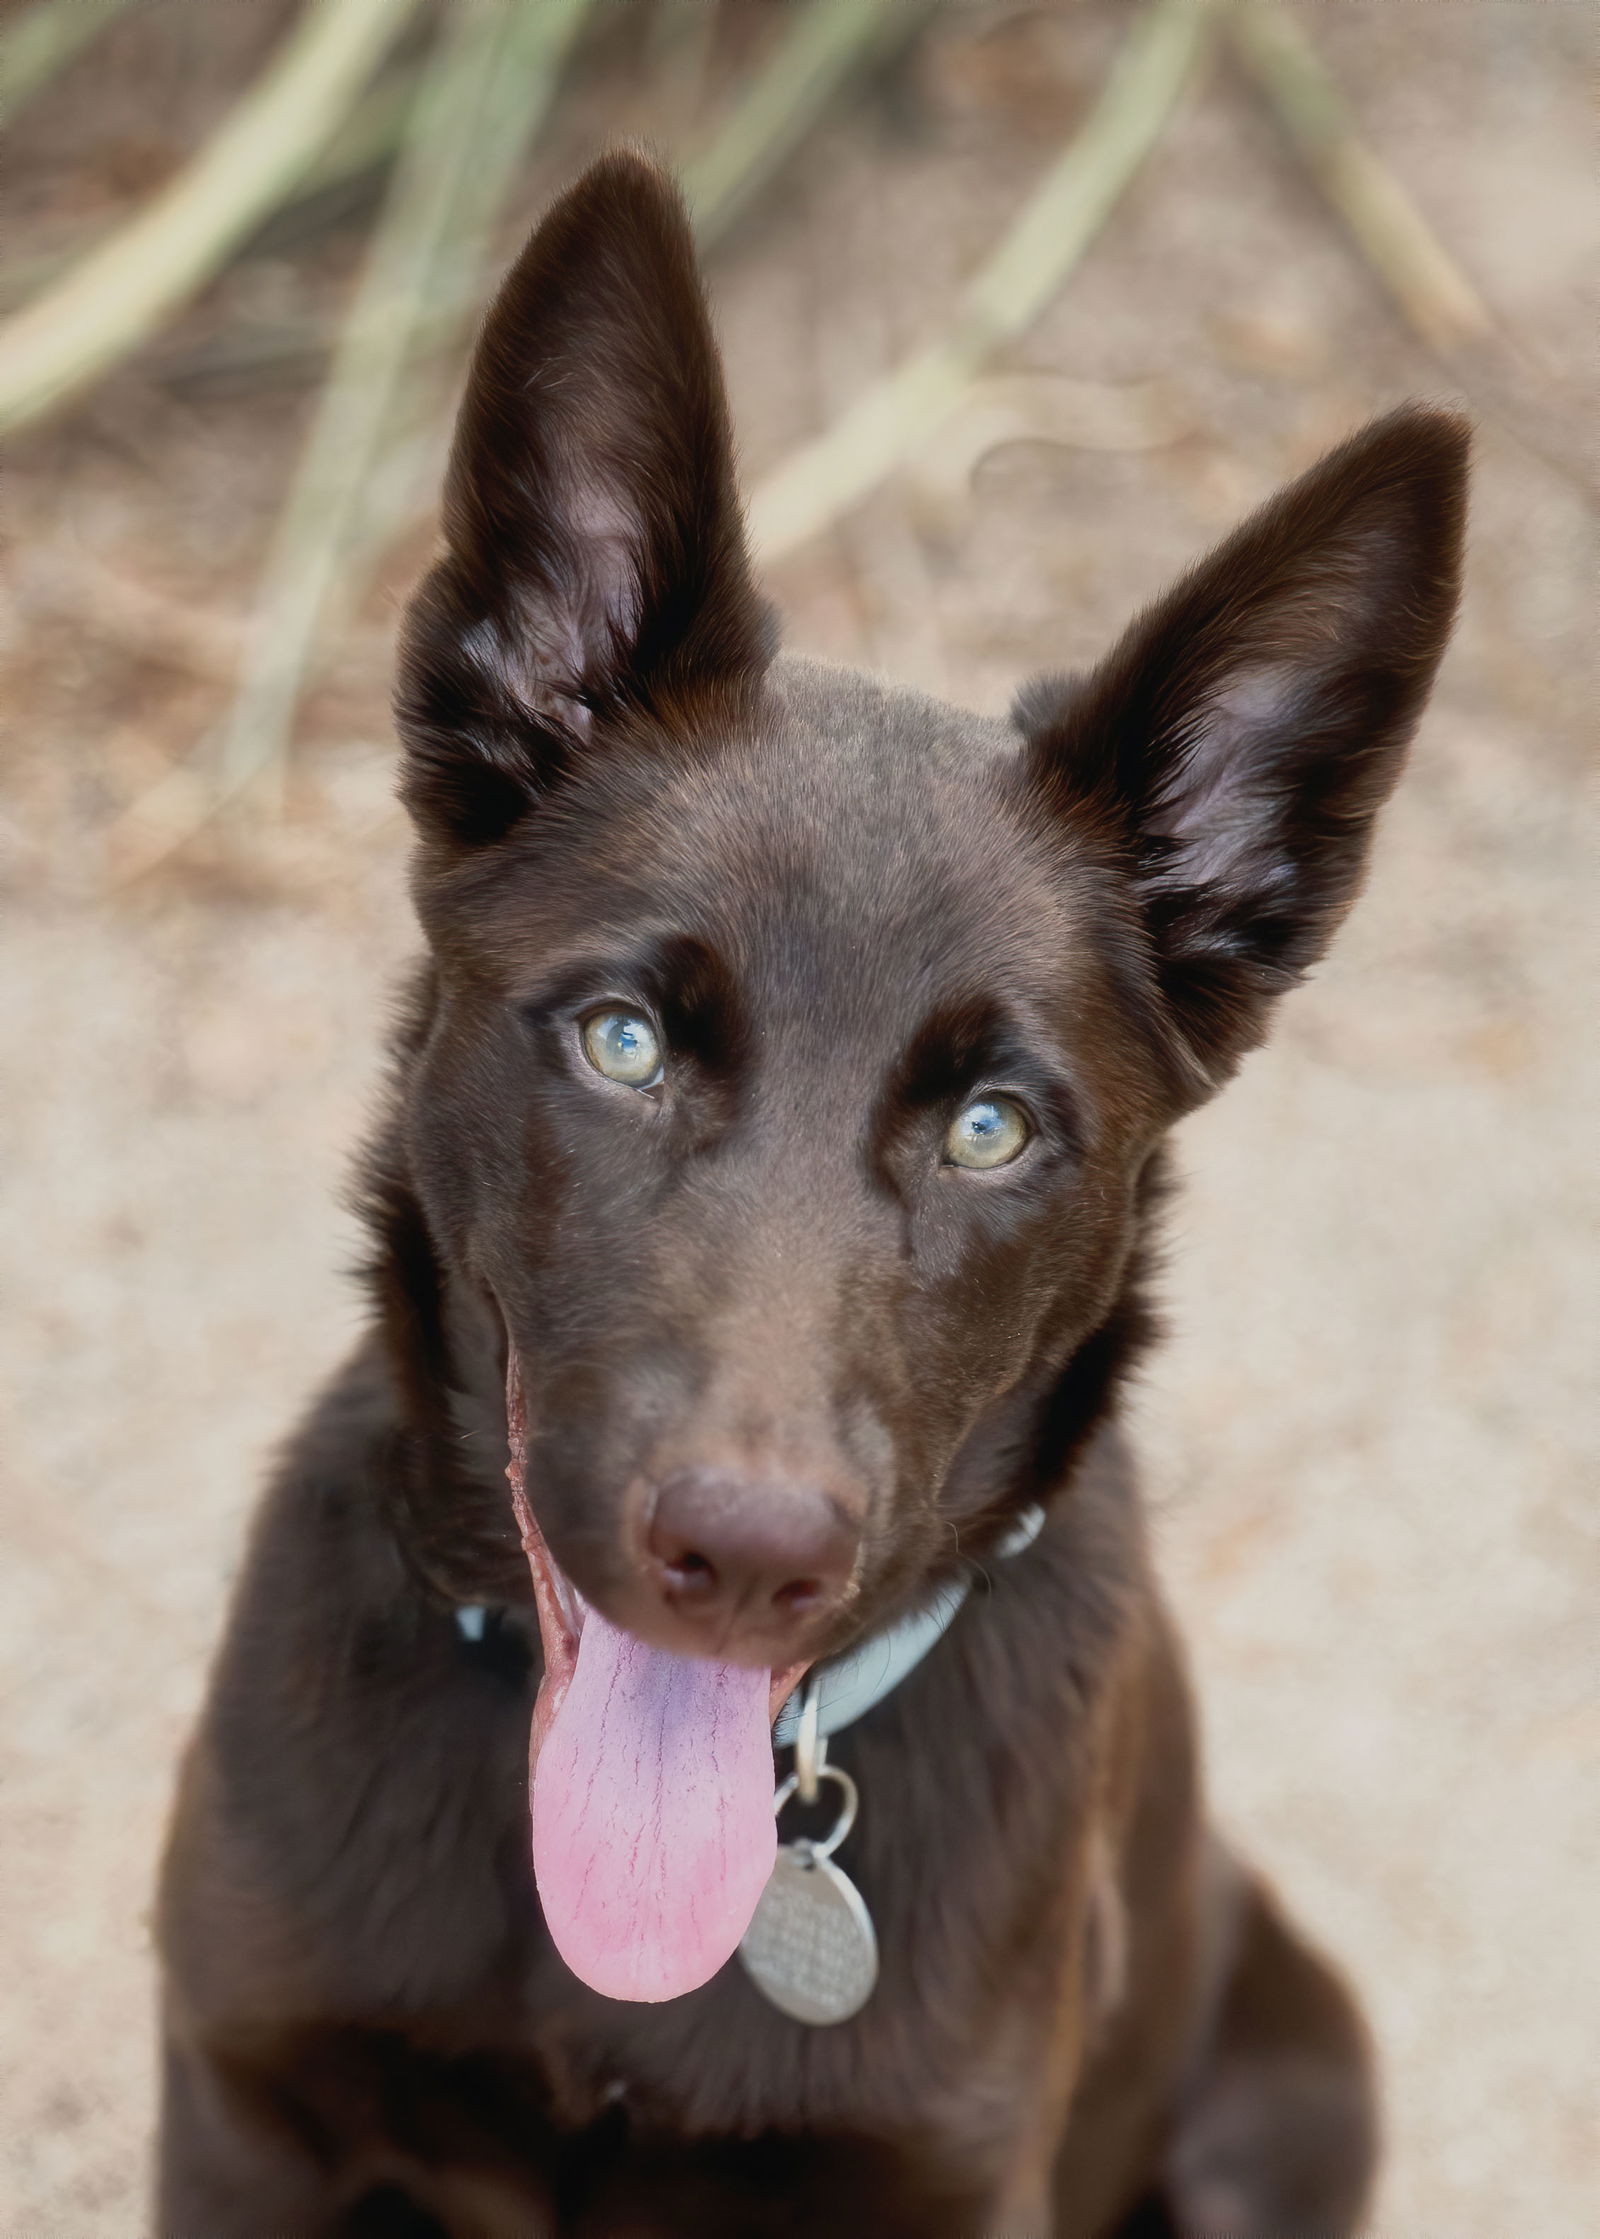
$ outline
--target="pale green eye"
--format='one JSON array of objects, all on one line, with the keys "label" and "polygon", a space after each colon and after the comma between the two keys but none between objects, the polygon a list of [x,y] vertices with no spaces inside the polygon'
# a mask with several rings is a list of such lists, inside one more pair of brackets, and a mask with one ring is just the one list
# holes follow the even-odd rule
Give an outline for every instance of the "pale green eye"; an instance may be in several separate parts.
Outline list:
[{"label": "pale green eye", "polygon": [[945,1142],[945,1158],[950,1164],[969,1169],[991,1169],[1015,1160],[1029,1141],[1031,1129],[1021,1109],[1007,1097],[977,1099],[960,1112],[948,1130]]},{"label": "pale green eye", "polygon": [[642,1016],[622,1010],[608,1010],[594,1014],[584,1023],[582,1034],[584,1049],[590,1063],[606,1078],[640,1089],[652,1088],[661,1080],[663,1071],[660,1046],[656,1033]]}]

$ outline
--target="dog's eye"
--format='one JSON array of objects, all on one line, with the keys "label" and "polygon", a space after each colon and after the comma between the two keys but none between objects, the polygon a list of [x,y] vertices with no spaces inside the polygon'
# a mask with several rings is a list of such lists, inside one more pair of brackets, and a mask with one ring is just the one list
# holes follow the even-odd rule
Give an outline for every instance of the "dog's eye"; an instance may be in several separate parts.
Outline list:
[{"label": "dog's eye", "polygon": [[998,1096],[979,1099],[965,1107],[957,1116],[946,1134],[944,1153],[947,1163],[967,1169],[991,1169],[1014,1161],[1028,1143],[1032,1130],[1021,1108],[1008,1098]]},{"label": "dog's eye", "polygon": [[656,1086],[664,1076],[659,1040],[654,1030],[642,1016],[614,1008],[594,1014],[583,1024],[582,1037],[586,1057],[597,1071],[607,1078],[642,1090]]}]

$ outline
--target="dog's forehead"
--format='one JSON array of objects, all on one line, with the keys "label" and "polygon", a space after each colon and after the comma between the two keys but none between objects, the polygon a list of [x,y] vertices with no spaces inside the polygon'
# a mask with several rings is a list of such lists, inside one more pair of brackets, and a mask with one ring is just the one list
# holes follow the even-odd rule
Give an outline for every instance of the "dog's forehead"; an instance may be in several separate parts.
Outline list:
[{"label": "dog's forehead", "polygon": [[1008,727],[844,671],[787,662],[745,732],[714,754],[672,773],[641,813],[635,837],[648,862],[650,891],[772,972],[784,958],[803,959],[808,968],[937,965],[974,953],[996,968],[1066,942],[1075,913],[1067,883],[1025,836],[1006,799],[1005,773],[1018,744]]},{"label": "dog's forehead", "polygon": [[1017,782],[1018,734],[1008,723],[959,710],[853,672],[785,660],[735,729],[698,741],[664,736],[580,765],[551,818],[532,818],[519,869],[494,877],[478,916],[479,960],[510,986],[535,986],[559,968],[614,959],[625,980],[629,959],[687,937],[717,956],[748,1009],[798,1051],[823,1040],[882,1055],[939,1006],[983,1003],[1011,1014],[1023,1031],[1054,1016],[1065,1026],[1103,1002],[1116,969],[1105,948],[1104,880],[1068,846],[1044,843]]}]

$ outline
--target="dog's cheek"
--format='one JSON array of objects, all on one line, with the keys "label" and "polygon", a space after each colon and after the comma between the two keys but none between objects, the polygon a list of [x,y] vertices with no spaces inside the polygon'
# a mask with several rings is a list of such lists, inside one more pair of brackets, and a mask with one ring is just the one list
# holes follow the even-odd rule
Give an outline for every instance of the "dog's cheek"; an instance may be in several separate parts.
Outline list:
[{"label": "dog's cheek", "polygon": [[1132,1183],[1112,1158],[1075,1172],[1042,1200],[950,1205],[961,1184],[954,1184],[939,1211],[940,1233],[928,1240],[927,1257],[940,1274],[924,1294],[919,1352],[928,1365],[927,1385],[956,1401],[967,1422],[1005,1392],[1043,1370],[1061,1368],[1114,1307],[1134,1235]]},{"label": "dog's cheek", "polygon": [[982,1411],[1009,1384],[1032,1355],[1039,1318],[1049,1302],[1028,1237],[973,1236],[967,1223],[942,1206],[919,1240],[919,1279],[907,1302],[902,1350],[911,1382],[918,1392],[917,1416],[948,1454]]},{"label": "dog's cheek", "polygon": [[[526,1063],[518,1064],[519,1052],[468,1010],[442,1008],[410,1074],[405,1102],[406,1143],[430,1231],[458,1273],[490,1274],[481,1263],[486,1239],[495,1238],[494,1257],[516,1251],[525,1228],[531,1100]],[[518,1217],[508,1224],[505,1209],[518,1208]]]}]

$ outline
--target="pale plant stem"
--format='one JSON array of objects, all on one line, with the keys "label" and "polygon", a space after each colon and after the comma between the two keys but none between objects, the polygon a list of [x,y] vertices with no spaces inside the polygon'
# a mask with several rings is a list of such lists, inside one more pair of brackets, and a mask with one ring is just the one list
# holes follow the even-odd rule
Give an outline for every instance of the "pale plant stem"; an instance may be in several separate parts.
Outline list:
[{"label": "pale plant stem", "polygon": [[909,41],[939,0],[811,0],[793,9],[791,23],[703,151],[683,164],[683,183],[700,246],[706,250],[730,228],[805,138],[848,80],[882,63],[893,50]]},{"label": "pale plant stem", "polygon": [[774,561],[827,528],[920,446],[967,395],[988,360],[1032,325],[1099,233],[1116,202],[1157,142],[1208,39],[1216,11],[1213,0],[1153,0],[1127,39],[1091,112],[962,296],[955,322],[944,335],[917,351],[856,399],[829,428],[791,454],[756,488],[749,511],[752,542],[760,559]]},{"label": "pale plant stem", "polygon": [[1358,120],[1307,30],[1299,10],[1258,0],[1236,0],[1229,21],[1234,49],[1361,257],[1413,332],[1468,397],[1576,489],[1592,507],[1600,501],[1592,457],[1581,433],[1587,423],[1587,399],[1547,368],[1535,368],[1434,229],[1399,178],[1360,134]]},{"label": "pale plant stem", "polygon": [[86,254],[59,282],[0,326],[0,427],[15,427],[68,399],[131,350],[220,266],[232,249],[303,170],[347,111],[375,62],[410,15],[414,0],[311,0],[294,31],[266,72],[179,176],[134,218]]},{"label": "pale plant stem", "polygon": [[439,52],[418,93],[390,187],[263,569],[240,687],[218,735],[215,762],[218,786],[231,795],[259,772],[281,773],[295,713],[348,540],[356,528],[414,348],[434,309],[446,253],[452,267],[446,295],[475,297],[482,240],[509,180],[550,98],[557,66],[588,0],[515,0],[513,5],[458,6],[446,17]]},{"label": "pale plant stem", "polygon": [[1360,137],[1352,112],[1292,7],[1242,0],[1229,14],[1229,33],[1236,52],[1263,93],[1301,157],[1399,309],[1426,343],[1446,348],[1488,332],[1493,322],[1484,302],[1396,176]]},{"label": "pale plant stem", "polygon": [[0,126],[8,126],[29,99],[44,87],[121,13],[128,0],[36,0],[36,4],[17,14],[0,32]]}]

